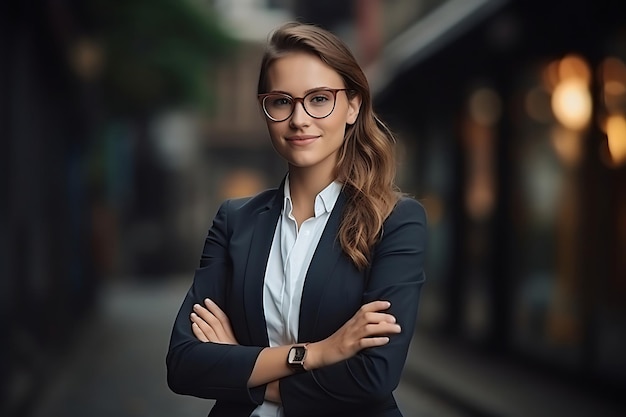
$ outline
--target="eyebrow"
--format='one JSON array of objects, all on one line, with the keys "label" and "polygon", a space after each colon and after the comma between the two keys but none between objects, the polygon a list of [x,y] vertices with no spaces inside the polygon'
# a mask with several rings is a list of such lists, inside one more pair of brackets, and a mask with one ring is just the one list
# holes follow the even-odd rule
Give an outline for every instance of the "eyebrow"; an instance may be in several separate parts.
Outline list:
[{"label": "eyebrow", "polygon": [[[309,89],[304,91],[304,95],[302,96],[305,96],[310,93],[318,90],[333,89],[333,88],[325,86],[319,86],[321,87],[317,87]],[[273,91],[269,91],[269,93],[278,93],[287,95],[291,97],[295,97],[293,95],[285,91],[281,90],[271,90]]]}]

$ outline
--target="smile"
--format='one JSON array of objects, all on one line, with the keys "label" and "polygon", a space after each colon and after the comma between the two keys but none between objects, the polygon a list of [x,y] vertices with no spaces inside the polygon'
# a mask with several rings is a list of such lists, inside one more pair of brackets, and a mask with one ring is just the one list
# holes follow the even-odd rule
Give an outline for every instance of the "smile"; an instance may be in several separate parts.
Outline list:
[{"label": "smile", "polygon": [[321,136],[309,135],[298,135],[296,136],[290,136],[285,138],[286,141],[292,144],[297,145],[305,145],[313,142],[319,138]]}]

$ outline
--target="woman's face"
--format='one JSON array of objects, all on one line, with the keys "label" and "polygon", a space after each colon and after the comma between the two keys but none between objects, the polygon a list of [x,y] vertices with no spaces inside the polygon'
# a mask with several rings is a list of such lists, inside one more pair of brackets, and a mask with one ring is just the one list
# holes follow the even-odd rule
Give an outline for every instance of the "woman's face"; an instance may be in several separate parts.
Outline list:
[{"label": "woman's face", "polygon": [[[330,115],[321,119],[313,118],[305,111],[301,101],[296,102],[292,115],[284,121],[278,122],[266,119],[273,146],[288,163],[291,169],[312,169],[315,175],[331,175],[336,166],[339,150],[343,142],[346,126],[355,122],[359,112],[360,100],[357,96],[349,100],[346,91],[337,91],[334,109]],[[274,61],[268,69],[268,92],[278,92],[285,93],[293,97],[303,97],[312,90],[320,88],[340,89],[345,87],[341,76],[333,69],[324,63],[315,55],[303,52],[293,52]]]}]

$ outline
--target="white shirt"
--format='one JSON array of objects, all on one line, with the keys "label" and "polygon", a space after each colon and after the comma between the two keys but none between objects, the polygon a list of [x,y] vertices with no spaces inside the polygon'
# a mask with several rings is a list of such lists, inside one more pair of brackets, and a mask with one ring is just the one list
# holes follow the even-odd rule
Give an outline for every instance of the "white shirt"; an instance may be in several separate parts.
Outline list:
[{"label": "white shirt", "polygon": [[[314,216],[304,221],[298,231],[298,225],[292,213],[293,206],[290,194],[289,181],[287,176],[284,186],[284,202],[280,217],[277,223],[265,274],[263,304],[269,342],[270,347],[281,346],[296,343],[298,339],[300,304],[305,278],[312,258],[332,210],[342,189],[342,185],[336,181],[330,184],[316,196],[314,206]],[[266,401],[253,411],[250,417],[284,417],[283,409],[275,403]]]}]

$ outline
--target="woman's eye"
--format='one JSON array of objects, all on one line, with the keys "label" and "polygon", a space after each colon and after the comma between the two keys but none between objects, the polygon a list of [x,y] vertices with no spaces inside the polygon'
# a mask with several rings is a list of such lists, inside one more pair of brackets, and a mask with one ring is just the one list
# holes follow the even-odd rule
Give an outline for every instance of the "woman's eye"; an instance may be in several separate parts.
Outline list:
[{"label": "woman's eye", "polygon": [[326,104],[331,99],[327,94],[319,93],[314,95],[310,98],[309,102],[312,104],[320,105],[322,104]]},{"label": "woman's eye", "polygon": [[276,98],[271,101],[271,105],[275,107],[289,107],[291,104],[291,100],[285,97],[278,97],[280,98]]}]

